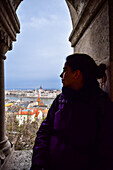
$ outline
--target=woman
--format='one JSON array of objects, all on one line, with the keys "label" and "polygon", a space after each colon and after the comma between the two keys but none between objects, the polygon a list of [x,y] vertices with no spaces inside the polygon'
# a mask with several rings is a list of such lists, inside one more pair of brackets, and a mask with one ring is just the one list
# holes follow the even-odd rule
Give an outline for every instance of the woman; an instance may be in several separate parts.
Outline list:
[{"label": "woman", "polygon": [[43,168],[49,170],[109,170],[113,169],[113,105],[109,98],[107,94],[100,89],[97,80],[101,78],[106,77],[105,70],[106,68],[104,64],[97,66],[93,59],[89,56],[85,54],[72,54],[66,58],[66,62],[64,66],[63,71],[61,75],[63,85],[62,92],[54,101],[48,113],[47,118],[43,122],[37,134],[33,150],[32,165],[32,170],[40,170]]}]

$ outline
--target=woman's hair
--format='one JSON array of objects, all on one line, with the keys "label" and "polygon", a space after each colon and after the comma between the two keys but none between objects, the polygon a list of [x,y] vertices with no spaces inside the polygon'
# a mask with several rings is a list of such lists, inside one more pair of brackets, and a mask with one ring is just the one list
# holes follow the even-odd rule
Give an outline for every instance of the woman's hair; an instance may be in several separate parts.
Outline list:
[{"label": "woman's hair", "polygon": [[89,82],[93,81],[93,83],[96,79],[100,79],[104,77],[106,78],[106,72],[105,74],[106,66],[105,64],[101,64],[98,66],[95,62],[89,55],[85,54],[80,54],[76,53],[68,56],[67,55],[66,61],[69,66],[70,66],[72,71],[76,71],[77,69],[81,71],[86,82],[87,81],[91,81]]}]

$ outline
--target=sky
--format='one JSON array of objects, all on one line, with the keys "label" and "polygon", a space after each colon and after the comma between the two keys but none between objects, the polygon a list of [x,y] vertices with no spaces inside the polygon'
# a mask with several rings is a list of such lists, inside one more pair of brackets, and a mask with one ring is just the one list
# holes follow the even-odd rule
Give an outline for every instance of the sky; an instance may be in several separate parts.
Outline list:
[{"label": "sky", "polygon": [[36,89],[41,86],[45,89],[61,89],[62,85],[61,80],[59,76],[62,71],[66,56],[67,56],[73,52],[73,50],[69,41],[69,36],[72,30],[72,26],[70,14],[65,0],[23,0],[17,10],[17,14],[20,22],[20,34],[17,35],[17,41],[13,43],[13,50],[9,51],[6,55],[5,66],[5,89]]}]

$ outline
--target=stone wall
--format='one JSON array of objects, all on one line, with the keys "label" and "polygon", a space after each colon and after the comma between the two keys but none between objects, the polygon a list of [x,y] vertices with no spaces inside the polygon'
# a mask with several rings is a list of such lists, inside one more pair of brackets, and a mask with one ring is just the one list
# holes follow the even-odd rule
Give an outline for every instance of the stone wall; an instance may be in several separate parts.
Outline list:
[{"label": "stone wall", "polygon": [[[113,2],[112,2],[108,0],[97,0],[99,1],[93,0],[79,0],[81,1],[75,0],[67,0],[67,4],[68,4],[71,16],[72,17],[73,29],[69,39],[73,48],[74,48],[74,52],[79,53],[85,53],[93,57],[97,64],[104,63],[107,65],[107,72],[106,70],[107,76],[107,81],[103,89],[108,92],[111,97],[112,101],[113,99],[113,92],[112,94],[113,88],[113,80],[112,75],[113,71],[111,66],[112,64],[112,53],[110,53],[111,45],[111,41],[112,32],[110,32],[110,27],[112,22],[112,18],[110,21],[110,10],[113,11],[110,8],[111,4],[113,7]],[[80,7],[81,4],[81,9]],[[78,10],[79,12],[76,11]]]},{"label": "stone wall", "polygon": [[[93,57],[97,64],[104,63],[109,67],[109,55],[110,57],[109,50],[109,29],[108,22],[109,24],[108,11],[108,7],[107,2],[104,4],[103,4],[102,8],[91,23],[79,41],[74,48],[74,52],[83,53],[89,54],[89,55]],[[109,86],[109,82],[107,78],[107,82],[105,87],[108,92],[110,91]]]}]

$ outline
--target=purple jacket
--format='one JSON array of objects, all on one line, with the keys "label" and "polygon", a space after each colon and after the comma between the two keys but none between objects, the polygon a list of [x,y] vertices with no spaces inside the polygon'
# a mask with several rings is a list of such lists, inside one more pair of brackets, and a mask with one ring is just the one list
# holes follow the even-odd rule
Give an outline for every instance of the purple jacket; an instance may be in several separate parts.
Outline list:
[{"label": "purple jacket", "polygon": [[54,101],[50,109],[49,110],[47,118],[43,122],[37,134],[33,150],[32,165],[32,170],[39,169],[43,167],[48,170],[72,170],[70,169],[77,170],[113,170],[113,103],[109,99],[106,93],[98,88],[92,91],[86,90],[76,92],[72,90],[67,88],[63,88],[62,92]]}]

